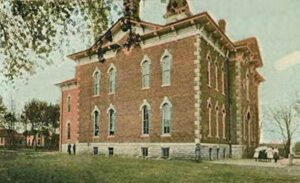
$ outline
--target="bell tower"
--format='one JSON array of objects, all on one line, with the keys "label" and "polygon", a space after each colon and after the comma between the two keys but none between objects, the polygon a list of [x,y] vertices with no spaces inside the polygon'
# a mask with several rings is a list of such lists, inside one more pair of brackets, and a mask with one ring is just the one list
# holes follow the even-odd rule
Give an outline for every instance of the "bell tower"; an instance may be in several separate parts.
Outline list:
[{"label": "bell tower", "polygon": [[187,0],[169,0],[167,7],[167,11],[165,16],[168,24],[169,23],[174,22],[187,17],[192,16],[192,14],[189,8],[189,6]]}]

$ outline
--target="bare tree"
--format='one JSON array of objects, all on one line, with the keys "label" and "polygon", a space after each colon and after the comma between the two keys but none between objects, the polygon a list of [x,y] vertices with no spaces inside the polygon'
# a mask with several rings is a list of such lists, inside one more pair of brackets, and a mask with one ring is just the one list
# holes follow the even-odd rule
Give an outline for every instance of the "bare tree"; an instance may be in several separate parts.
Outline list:
[{"label": "bare tree", "polygon": [[266,113],[266,117],[268,121],[268,123],[272,125],[272,129],[268,131],[280,136],[283,142],[285,151],[287,156],[291,153],[291,149],[292,141],[296,134],[299,133],[300,124],[298,120],[299,114],[300,113],[296,110],[296,106],[295,103],[285,104],[284,104],[274,107],[269,108],[267,112]]}]

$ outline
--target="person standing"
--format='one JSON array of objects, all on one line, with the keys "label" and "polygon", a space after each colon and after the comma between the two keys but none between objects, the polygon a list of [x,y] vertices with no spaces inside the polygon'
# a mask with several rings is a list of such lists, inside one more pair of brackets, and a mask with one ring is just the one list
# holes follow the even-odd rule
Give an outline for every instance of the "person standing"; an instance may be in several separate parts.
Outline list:
[{"label": "person standing", "polygon": [[68,154],[71,155],[71,144],[68,144]]},{"label": "person standing", "polygon": [[279,158],[279,152],[277,148],[274,148],[273,150],[273,154],[274,162],[277,163],[277,161]]},{"label": "person standing", "polygon": [[73,153],[75,156],[76,152],[76,146],[77,145],[73,144]]}]

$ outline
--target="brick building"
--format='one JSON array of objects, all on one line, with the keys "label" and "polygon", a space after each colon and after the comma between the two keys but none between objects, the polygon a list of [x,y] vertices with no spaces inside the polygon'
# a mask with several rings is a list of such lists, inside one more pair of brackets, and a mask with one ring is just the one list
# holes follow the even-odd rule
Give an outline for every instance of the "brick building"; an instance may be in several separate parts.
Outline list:
[{"label": "brick building", "polygon": [[175,7],[172,1],[167,7],[166,14],[167,24],[159,25],[134,19],[126,20],[131,22],[142,41],[128,49],[122,47],[128,38],[128,31],[121,30],[124,20],[120,19],[107,31],[113,36],[111,41],[105,35],[101,38],[105,60],[97,58],[96,47],[68,56],[77,63],[75,78],[58,84],[62,89],[60,141],[61,149],[65,153],[69,143],[77,144],[77,152],[96,152],[106,154],[114,154],[143,157],[188,158],[194,158],[196,144],[200,144],[201,155],[206,158],[215,159],[229,156],[238,157],[249,155],[259,143],[259,85],[264,79],[256,69],[263,66],[260,50],[256,38],[250,38],[235,42],[229,39],[226,34],[226,20],[219,20],[217,24],[207,12],[194,15],[190,12],[187,2],[181,0]]}]

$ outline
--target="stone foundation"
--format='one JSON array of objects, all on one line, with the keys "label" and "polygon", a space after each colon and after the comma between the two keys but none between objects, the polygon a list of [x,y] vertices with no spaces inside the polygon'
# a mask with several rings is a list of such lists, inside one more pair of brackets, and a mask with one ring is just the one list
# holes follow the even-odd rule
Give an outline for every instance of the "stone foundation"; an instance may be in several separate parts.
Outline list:
[{"label": "stone foundation", "polygon": [[[113,148],[113,154],[116,155],[128,157],[137,157],[139,158],[143,157],[142,152],[142,148],[148,148],[148,154],[147,158],[162,158],[162,148],[169,148],[169,159],[195,159],[195,143],[89,143],[91,144],[85,143],[77,143],[76,146],[76,151],[78,154],[83,153],[89,153],[94,154],[94,147],[98,148],[98,154],[109,155],[109,148]],[[229,145],[225,144],[206,144],[202,143],[200,149],[201,157],[206,160],[214,160],[228,158],[229,156]],[[242,156],[243,148],[239,148],[239,146],[233,146],[233,153],[235,158],[241,158]],[[62,144],[62,152],[67,153],[67,144]]]}]

